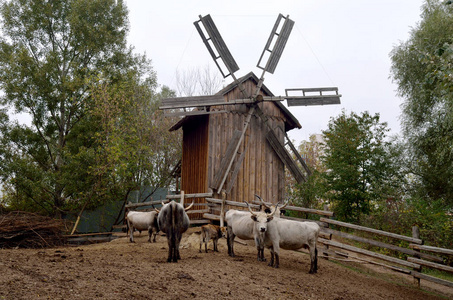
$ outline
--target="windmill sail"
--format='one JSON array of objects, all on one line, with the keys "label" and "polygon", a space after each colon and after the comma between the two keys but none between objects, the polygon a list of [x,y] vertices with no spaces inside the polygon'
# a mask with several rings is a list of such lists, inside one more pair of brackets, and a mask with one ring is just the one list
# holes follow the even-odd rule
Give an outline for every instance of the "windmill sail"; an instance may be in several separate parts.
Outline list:
[{"label": "windmill sail", "polygon": [[[201,37],[214,61],[222,74],[223,77],[225,78],[237,71],[239,68],[237,64],[232,55],[228,49],[225,43],[213,21],[209,14],[204,17],[200,17],[199,21],[194,22],[194,24]],[[222,67],[219,63],[219,58],[228,71],[229,73],[225,72]],[[199,23],[201,22],[208,36],[206,37]],[[214,50],[209,42],[211,41],[217,53]]]},{"label": "windmill sail", "polygon": [[[287,17],[285,18],[281,13],[279,15],[264,49],[257,64],[257,67],[269,73],[273,74],[281,56],[286,45],[288,39],[293,27],[295,22]],[[267,59],[265,66],[261,66],[263,58],[267,57],[266,54],[270,54]],[[285,19],[284,23],[279,32],[278,30],[279,26],[282,19]],[[272,45],[273,41],[276,37],[277,39],[273,46]]]}]

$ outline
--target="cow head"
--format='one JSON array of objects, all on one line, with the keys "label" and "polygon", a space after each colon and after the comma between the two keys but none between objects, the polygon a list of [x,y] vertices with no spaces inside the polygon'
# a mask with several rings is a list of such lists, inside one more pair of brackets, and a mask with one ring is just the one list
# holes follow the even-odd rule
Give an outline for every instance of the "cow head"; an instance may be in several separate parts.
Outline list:
[{"label": "cow head", "polygon": [[270,213],[277,213],[276,216],[277,217],[281,216],[280,215],[285,213],[285,212],[284,208],[288,205],[288,201],[286,201],[284,205],[280,207],[278,206],[279,204],[269,206],[265,203],[261,197],[255,194],[255,198],[256,196],[260,201],[262,203],[260,204],[266,208],[263,210],[262,211],[269,214]]},{"label": "cow head", "polygon": [[271,213],[266,213],[261,211],[259,212],[253,212],[250,207],[247,201],[245,201],[249,210],[250,211],[252,220],[256,223],[255,225],[258,232],[261,234],[265,233],[267,229],[267,225],[273,218],[275,211]]},{"label": "cow head", "polygon": [[227,227],[225,226],[221,227],[219,227],[218,235],[219,239],[221,237],[227,238]]}]

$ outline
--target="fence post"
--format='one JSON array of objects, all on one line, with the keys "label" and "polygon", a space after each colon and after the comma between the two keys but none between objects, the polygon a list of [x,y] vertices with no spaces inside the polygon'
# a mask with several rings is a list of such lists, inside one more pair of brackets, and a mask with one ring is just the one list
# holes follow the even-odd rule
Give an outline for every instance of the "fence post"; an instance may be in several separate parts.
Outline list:
[{"label": "fence post", "polygon": [[[418,226],[417,225],[413,225],[415,226],[412,226],[412,237],[415,238],[420,239],[420,231]],[[414,283],[419,289],[420,287],[420,278],[414,277]],[[415,271],[420,272],[422,271],[422,266],[419,267],[421,268],[414,268]],[[416,254],[413,256],[416,258],[420,258],[420,256]],[[420,250],[416,249],[413,250],[420,253]]]},{"label": "fence post", "polygon": [[[329,245],[325,245],[327,244],[324,245],[325,249],[324,253],[326,260],[329,260],[329,255],[328,253],[329,249]],[[324,210],[327,211],[329,211],[329,208],[327,204],[324,205]],[[330,227],[328,223],[327,225],[328,229]]]},{"label": "fence post", "polygon": [[220,227],[224,227],[224,213],[225,205],[226,195],[225,191],[222,191],[222,201],[220,215]]},{"label": "fence post", "polygon": [[180,199],[180,203],[184,208],[184,199],[185,195],[184,197],[184,191],[181,190],[180,197],[181,197]]}]

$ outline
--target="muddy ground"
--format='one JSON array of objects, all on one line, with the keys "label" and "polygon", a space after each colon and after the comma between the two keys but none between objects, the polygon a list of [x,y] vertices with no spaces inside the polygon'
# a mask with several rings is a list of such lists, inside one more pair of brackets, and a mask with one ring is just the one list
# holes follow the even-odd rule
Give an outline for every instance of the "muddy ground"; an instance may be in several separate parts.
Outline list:
[{"label": "muddy ground", "polygon": [[[0,299],[361,299],[453,299],[453,290],[430,284],[422,280],[422,289],[414,288],[412,277],[375,266],[348,262],[337,262],[319,259],[319,272],[314,275],[309,275],[309,255],[305,253],[281,250],[280,269],[269,268],[265,262],[256,262],[256,251],[253,246],[235,243],[237,257],[232,258],[227,255],[226,239],[219,241],[219,252],[199,253],[199,235],[192,230],[184,235],[181,250],[182,259],[177,263],[167,263],[167,244],[165,236],[157,236],[157,243],[148,243],[145,233],[135,235],[137,243],[129,243],[125,236],[108,243],[47,249],[0,249]],[[265,254],[269,260],[269,253],[266,249]]]}]

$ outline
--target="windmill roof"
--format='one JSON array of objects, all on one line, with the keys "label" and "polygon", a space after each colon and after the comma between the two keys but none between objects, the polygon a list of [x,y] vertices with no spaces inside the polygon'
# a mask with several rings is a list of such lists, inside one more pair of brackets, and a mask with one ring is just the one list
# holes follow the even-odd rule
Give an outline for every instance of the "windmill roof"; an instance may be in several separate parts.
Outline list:
[{"label": "windmill roof", "polygon": [[[303,128],[295,116],[279,101],[275,101],[274,103],[284,114],[286,118],[285,131],[288,131],[295,128]],[[170,132],[176,130],[183,126],[185,123],[189,122],[197,116],[186,116],[170,128]],[[257,76],[252,72],[250,72],[244,76],[237,79],[240,83],[242,83],[248,80],[253,80],[257,85],[259,81]],[[218,95],[225,95],[233,90],[237,86],[237,82],[232,82],[221,90],[215,94]],[[261,90],[268,96],[275,96],[263,83]]]}]

